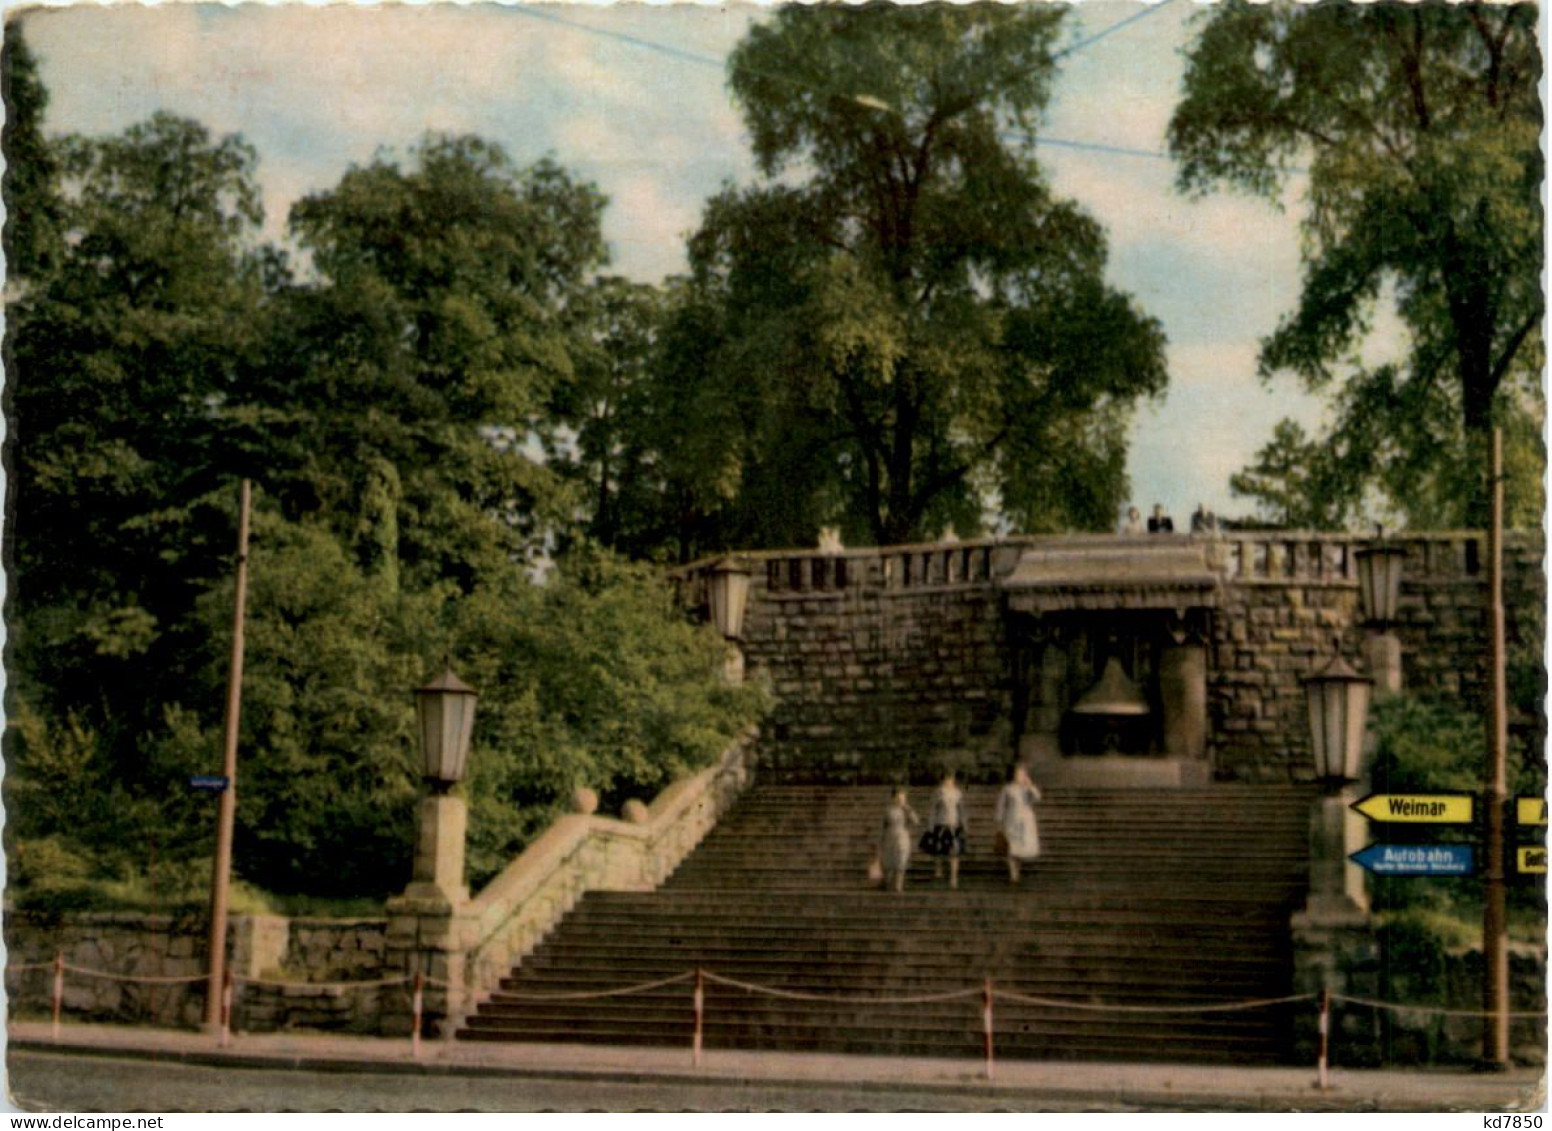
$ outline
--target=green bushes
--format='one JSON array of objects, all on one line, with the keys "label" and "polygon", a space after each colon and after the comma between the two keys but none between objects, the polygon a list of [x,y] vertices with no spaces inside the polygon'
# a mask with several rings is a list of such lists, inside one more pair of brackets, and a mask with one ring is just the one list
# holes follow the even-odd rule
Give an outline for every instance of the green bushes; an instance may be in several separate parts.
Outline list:
[{"label": "green bushes", "polygon": [[[539,584],[518,567],[488,576],[466,594],[447,584],[409,593],[364,570],[328,530],[263,510],[256,518],[252,553],[234,868],[240,877],[276,898],[381,899],[408,882],[420,777],[412,691],[435,672],[445,654],[481,695],[465,793],[470,803],[469,876],[475,887],[498,871],[562,808],[577,784],[597,788],[608,811],[632,796],[649,798],[671,779],[709,763],[763,708],[759,689],[727,687],[718,677],[724,646],[710,629],[689,624],[659,573],[587,547],[575,549]],[[188,789],[188,776],[220,772],[221,726],[173,703],[130,758],[119,757],[107,738],[73,719],[51,723],[22,703],[12,730],[6,791],[12,896],[19,904],[52,908],[199,904],[208,888],[216,797]],[[221,702],[232,593],[229,582],[211,589],[197,604],[209,643],[195,691],[204,703]]]}]

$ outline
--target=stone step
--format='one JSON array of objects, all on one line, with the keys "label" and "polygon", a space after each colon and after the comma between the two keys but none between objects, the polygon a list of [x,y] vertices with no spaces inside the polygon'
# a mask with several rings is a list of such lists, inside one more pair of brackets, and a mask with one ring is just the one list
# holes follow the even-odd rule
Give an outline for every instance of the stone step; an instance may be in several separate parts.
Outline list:
[{"label": "stone step", "polygon": [[[1044,952],[1057,952],[1065,946],[1079,951],[1105,944],[1129,949],[1166,947],[1191,948],[1235,946],[1256,952],[1287,936],[1270,923],[1251,929],[1230,930],[1196,927],[1170,931],[1149,923],[1144,930],[1116,930],[1106,925],[1080,922],[1020,923],[981,928],[970,922],[911,924],[907,930],[887,933],[880,927],[900,925],[879,919],[880,928],[853,926],[841,931],[783,924],[784,949],[798,954],[819,950],[852,953],[893,953],[905,945],[954,952],[970,938],[1000,949],[1007,946],[1038,947]],[[751,946],[768,949],[775,923],[768,921],[734,922],[631,922],[628,917],[617,920],[619,931],[572,932],[562,941],[567,945],[591,945],[635,949],[668,946]],[[611,921],[596,915],[578,923],[602,925]]]},{"label": "stone step", "polygon": [[[880,998],[958,991],[989,976],[1000,989],[1052,999],[1136,1007],[1222,1005],[1287,995],[1292,973],[1288,918],[1307,884],[1308,790],[1208,789],[1173,792],[1050,790],[1038,810],[1044,854],[1013,887],[991,849],[995,787],[975,785],[968,792],[972,853],[961,862],[959,891],[933,878],[933,859],[917,852],[903,894],[869,888],[865,878],[888,789],[758,785],[742,798],[661,889],[652,893],[591,893],[483,1003],[459,1037],[470,1040],[552,1040],[669,1045],[688,1044],[690,984],[586,1000],[533,1000],[534,996],[610,991],[699,968],[764,987],[821,997]],[[980,1052],[980,995],[943,1003],[796,1001],[710,982],[707,986],[707,1046],[964,1057]],[[1289,1030],[1288,1007],[1162,1014],[1094,1011],[1003,1002],[996,1007],[999,1056],[1274,1062]],[[925,818],[932,790],[913,787],[910,797]]]},{"label": "stone step", "polygon": [[[1269,1033],[1198,1034],[1182,1031],[1177,1039],[1163,1039],[1152,1033],[1133,1038],[1120,1029],[1095,1032],[1056,1026],[1025,1032],[996,1032],[995,1045],[997,1058],[1072,1061],[1153,1061],[1252,1064],[1277,1064],[1283,1052],[1278,1038]],[[889,1027],[858,1031],[816,1030],[768,1032],[730,1022],[709,1020],[702,1040],[705,1049],[825,1051],[835,1053],[978,1059],[984,1054],[981,1033],[901,1034]],[[501,1028],[468,1027],[458,1031],[457,1038],[467,1041],[537,1043],[574,1043],[628,1046],[684,1047],[688,1060],[692,1023],[653,1032],[625,1021],[584,1033],[565,1023]]]},{"label": "stone step", "polygon": [[[1135,915],[1155,920],[1160,913],[1189,921],[1221,910],[1241,920],[1258,912],[1207,894],[1175,895],[1168,891],[1153,893],[1145,901],[1132,892],[1088,889],[1035,891],[1024,884],[1013,886],[1004,881],[996,889],[977,891],[951,891],[942,887],[909,889],[901,893],[875,891],[861,895],[856,892],[817,891],[797,901],[790,894],[751,889],[732,894],[687,888],[665,888],[651,893],[598,891],[588,893],[578,906],[581,911],[626,910],[632,914],[675,914],[691,909],[698,915],[741,914],[746,908],[798,918],[843,919],[875,910],[891,916],[914,913],[936,915],[966,913],[1018,916],[1081,913]],[[1281,918],[1278,908],[1259,913],[1270,921]],[[1027,875],[1038,876],[1038,865]]]},{"label": "stone step", "polygon": [[[768,1011],[756,1003],[707,998],[703,1022],[709,1029],[775,1035],[781,1032],[836,1035],[868,1033],[908,1040],[976,1040],[984,1032],[980,1002],[962,1003],[960,1009],[947,1013],[905,1008],[862,1013],[812,1005],[808,1010]],[[1028,1011],[1000,1001],[994,1007],[994,1030],[1011,1037],[1030,1026],[1040,1025],[1047,1036],[1057,1032],[1094,1037],[1122,1037],[1132,1040],[1177,1040],[1186,1029],[1195,1040],[1244,1041],[1267,1040],[1269,1020],[1262,1016],[1230,1019],[1184,1015],[1185,1020],[1131,1018],[1125,1021],[1077,1017],[1074,1011]],[[678,1010],[644,1011],[616,1011],[607,1016],[578,1012],[535,1010],[525,1013],[482,1012],[469,1028],[516,1033],[536,1027],[563,1026],[581,1035],[616,1029],[624,1023],[642,1032],[654,1031],[667,1035],[686,1034],[693,1025],[693,1009],[686,1001]],[[719,1006],[739,1011],[734,1015],[719,1016]]]}]

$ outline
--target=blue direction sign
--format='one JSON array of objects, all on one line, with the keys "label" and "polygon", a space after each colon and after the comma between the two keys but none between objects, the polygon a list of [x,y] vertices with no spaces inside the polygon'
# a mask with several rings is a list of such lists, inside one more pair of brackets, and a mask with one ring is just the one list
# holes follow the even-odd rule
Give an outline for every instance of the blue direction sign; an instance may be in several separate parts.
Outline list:
[{"label": "blue direction sign", "polygon": [[1377,875],[1408,876],[1461,876],[1474,874],[1473,846],[1468,844],[1402,845],[1375,844],[1351,855],[1351,860]]},{"label": "blue direction sign", "polygon": [[227,776],[199,775],[189,777],[189,787],[195,790],[214,792],[224,792],[229,788],[230,780]]}]

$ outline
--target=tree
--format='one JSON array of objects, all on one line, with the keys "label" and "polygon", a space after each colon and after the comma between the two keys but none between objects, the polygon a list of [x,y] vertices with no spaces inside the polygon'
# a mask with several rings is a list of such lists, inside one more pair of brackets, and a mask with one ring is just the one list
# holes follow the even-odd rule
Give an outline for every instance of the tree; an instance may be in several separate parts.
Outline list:
[{"label": "tree", "polygon": [[[551,441],[586,343],[583,312],[576,309],[592,270],[605,260],[599,224],[604,198],[548,160],[519,171],[499,147],[476,138],[430,136],[418,148],[408,170],[384,156],[348,172],[336,188],[302,199],[291,212],[290,230],[309,254],[316,277],[283,295],[285,324],[275,340],[269,385],[257,399],[269,406],[307,406],[276,422],[264,416],[255,422],[282,444],[276,460],[290,471],[278,489],[295,515],[318,510],[350,522],[365,509],[380,520],[356,531],[365,557],[390,558],[424,582],[455,575],[468,587],[477,573],[536,550],[550,530],[571,520],[575,505],[556,469],[537,458],[541,445]],[[396,529],[388,547],[382,523],[391,518]]]},{"label": "tree", "polygon": [[1261,519],[1285,528],[1317,530],[1341,529],[1361,501],[1342,489],[1351,482],[1333,475],[1334,452],[1330,447],[1309,439],[1302,426],[1287,418],[1277,424],[1272,440],[1257,453],[1255,463],[1230,476],[1230,489],[1236,495],[1257,499]]},{"label": "tree", "polygon": [[155,727],[162,704],[176,702],[201,645],[179,633],[203,587],[225,568],[228,495],[213,499],[244,466],[226,443],[226,406],[251,385],[263,328],[264,257],[252,241],[261,218],[252,151],[236,136],[216,140],[195,122],[160,114],[114,138],[65,138],[58,144],[63,232],[56,263],[13,306],[8,376],[13,408],[12,627],[18,685],[52,715],[75,710],[112,745],[114,727],[133,737]]},{"label": "tree", "polygon": [[562,462],[585,489],[588,534],[604,546],[620,546],[641,521],[644,494],[653,491],[648,463],[655,387],[652,370],[657,348],[657,333],[663,317],[663,298],[657,288],[614,276],[597,279],[585,296],[591,332],[561,413],[573,432],[570,443],[550,452],[552,461]]},{"label": "tree", "polygon": [[691,246],[695,298],[680,312],[714,331],[671,382],[719,405],[736,425],[726,441],[739,486],[721,507],[711,539],[789,542],[811,538],[818,523],[841,520],[849,535],[893,543],[936,533],[947,523],[978,530],[990,501],[1025,528],[1108,527],[1124,494],[1124,427],[1130,404],[1166,385],[1161,330],[1103,282],[1105,243],[1101,229],[1073,204],[1054,198],[1029,153],[1055,68],[1051,52],[1061,12],[1037,6],[787,7],[751,32],[730,57],[730,78],[767,183],[744,190],[728,189],[710,202]]},{"label": "tree", "polygon": [[7,110],[0,144],[6,156],[4,190],[7,213],[4,244],[8,281],[33,279],[49,270],[60,250],[60,202],[58,198],[59,163],[43,132],[42,124],[49,97],[38,76],[36,61],[24,38],[22,20],[7,21],[4,32],[4,49],[0,56],[0,82]]},{"label": "tree", "polygon": [[[1414,519],[1454,522],[1484,518],[1484,436],[1495,421],[1511,425],[1541,412],[1533,368],[1540,356],[1543,157],[1536,8],[1529,4],[1392,5],[1264,5],[1232,0],[1205,14],[1169,134],[1182,189],[1200,193],[1225,184],[1275,199],[1301,164],[1308,171],[1305,271],[1299,305],[1261,345],[1261,374],[1291,372],[1316,391],[1343,377],[1332,436],[1351,450],[1344,467],[1350,495],[1376,485]],[[1404,366],[1365,367],[1356,357],[1378,302],[1390,292],[1411,340]],[[1461,462],[1473,470],[1462,484]]]},{"label": "tree", "polygon": [[721,638],[686,621],[659,574],[623,566],[581,540],[557,539],[549,582],[536,583],[524,553],[574,521],[567,482],[537,455],[546,440],[554,451],[596,357],[588,275],[601,260],[597,193],[548,162],[520,172],[477,139],[430,139],[407,172],[382,159],[300,205],[294,219],[315,273],[295,283],[278,253],[259,244],[255,154],[236,137],[213,139],[199,124],[161,114],[115,137],[60,141],[60,257],[19,296],[10,325],[14,512],[8,634],[7,843],[26,897],[56,906],[145,895],[185,900],[207,885],[212,811],[185,783],[217,766],[233,595],[230,557],[238,476],[256,479],[236,871],[278,893],[381,895],[403,887],[411,856],[417,776],[411,692],[448,652],[483,692],[471,790],[473,876],[480,881],[506,863],[583,780],[614,800],[649,795],[671,775],[707,762],[758,709],[759,695],[720,683]]}]

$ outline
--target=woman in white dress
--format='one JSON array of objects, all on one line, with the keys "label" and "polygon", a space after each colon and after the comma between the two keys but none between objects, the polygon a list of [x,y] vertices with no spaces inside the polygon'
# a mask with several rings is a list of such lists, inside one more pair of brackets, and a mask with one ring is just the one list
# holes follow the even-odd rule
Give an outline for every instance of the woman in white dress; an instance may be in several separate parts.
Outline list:
[{"label": "woman in white dress", "polygon": [[913,830],[920,820],[908,804],[906,788],[900,786],[894,793],[881,823],[878,857],[882,868],[885,886],[898,892],[903,890],[904,878],[909,865],[913,841]]},{"label": "woman in white dress", "polygon": [[1041,795],[1022,765],[1016,765],[996,802],[995,818],[1006,847],[1005,851],[1011,884],[1019,881],[1021,864],[1036,859],[1040,853],[1038,830],[1034,807]]}]

